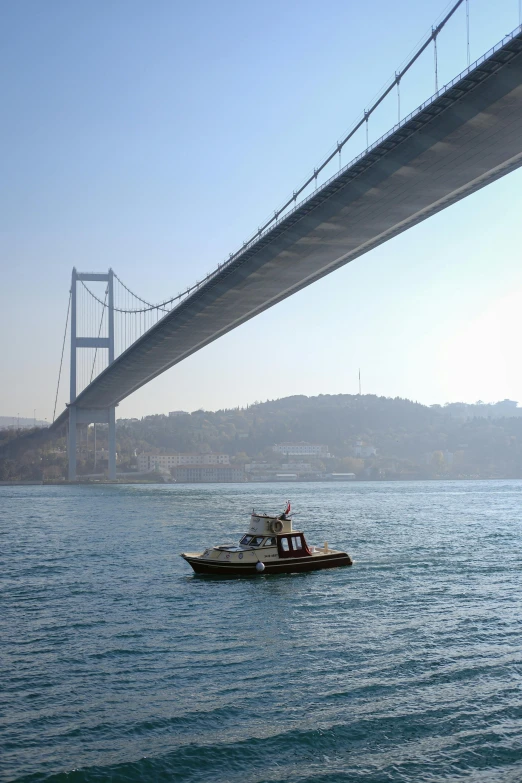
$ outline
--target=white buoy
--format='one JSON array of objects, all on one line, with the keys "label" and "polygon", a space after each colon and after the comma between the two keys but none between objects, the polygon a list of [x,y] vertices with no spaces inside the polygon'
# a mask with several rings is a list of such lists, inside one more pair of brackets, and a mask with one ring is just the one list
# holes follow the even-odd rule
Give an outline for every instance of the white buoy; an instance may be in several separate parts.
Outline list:
[{"label": "white buoy", "polygon": [[265,566],[262,562],[258,561],[256,565],[256,569],[258,572],[262,572],[265,570]]}]

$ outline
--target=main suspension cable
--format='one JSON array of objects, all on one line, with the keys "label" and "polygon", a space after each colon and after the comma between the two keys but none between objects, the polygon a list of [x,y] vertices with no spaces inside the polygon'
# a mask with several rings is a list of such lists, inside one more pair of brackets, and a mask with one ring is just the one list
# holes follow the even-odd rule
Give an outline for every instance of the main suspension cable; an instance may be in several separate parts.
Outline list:
[{"label": "main suspension cable", "polygon": [[[199,287],[200,281],[180,294],[155,305],[152,305],[145,308],[132,309],[128,309],[116,307],[113,308],[115,312],[126,313],[131,314],[162,310],[164,312],[169,312],[166,306],[180,299]],[[106,308],[110,306],[94,294],[82,280],[79,280],[85,289],[98,303]],[[133,292],[128,289],[127,290],[134,296]]]},{"label": "main suspension cable", "polygon": [[147,305],[149,309],[155,309],[162,305],[154,305],[137,295],[119,278],[117,274],[113,271],[114,278],[116,278],[123,288],[136,299],[143,303]]},{"label": "main suspension cable", "polygon": [[55,420],[56,409],[60,383],[63,360],[65,345],[66,338],[69,320],[70,309],[72,296],[72,291],[70,293],[67,311],[66,322],[63,340],[59,371],[58,379],[53,415],[53,424]]}]

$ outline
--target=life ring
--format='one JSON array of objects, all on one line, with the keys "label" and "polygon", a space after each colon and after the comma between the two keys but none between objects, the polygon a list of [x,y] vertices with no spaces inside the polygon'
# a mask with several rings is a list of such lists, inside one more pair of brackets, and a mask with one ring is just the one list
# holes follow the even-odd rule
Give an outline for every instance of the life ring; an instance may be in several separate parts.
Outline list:
[{"label": "life ring", "polygon": [[284,526],[282,521],[279,519],[274,519],[270,526],[271,532],[278,534],[282,532]]}]

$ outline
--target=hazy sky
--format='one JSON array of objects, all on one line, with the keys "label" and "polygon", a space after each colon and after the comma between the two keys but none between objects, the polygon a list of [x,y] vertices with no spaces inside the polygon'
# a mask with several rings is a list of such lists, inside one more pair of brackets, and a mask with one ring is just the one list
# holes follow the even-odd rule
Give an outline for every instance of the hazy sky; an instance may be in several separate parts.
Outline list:
[{"label": "hazy sky", "polygon": [[[105,271],[110,265],[133,290],[155,302],[188,286],[233,252],[312,170],[369,103],[444,10],[443,0],[351,2],[347,0],[232,1],[94,0],[72,3],[67,0],[6,0],[0,4],[0,80],[2,93],[0,223],[0,318],[1,350],[0,414],[51,419],[72,266],[82,271]],[[139,416],[168,410],[229,407],[292,394],[357,393],[357,368],[361,367],[363,391],[430,402],[522,399],[522,372],[519,358],[522,311],[522,266],[519,259],[522,174],[519,170],[369,253],[241,327],[159,377],[120,405],[117,416]],[[518,24],[519,0],[470,0],[471,60],[476,59]],[[439,84],[445,84],[466,66],[465,7],[461,8],[439,41]],[[400,87],[403,116],[434,92],[432,48]],[[370,142],[396,123],[398,101],[392,96],[370,124]],[[363,149],[363,137],[355,141],[342,163]],[[66,375],[60,392],[60,411],[67,399]]]}]

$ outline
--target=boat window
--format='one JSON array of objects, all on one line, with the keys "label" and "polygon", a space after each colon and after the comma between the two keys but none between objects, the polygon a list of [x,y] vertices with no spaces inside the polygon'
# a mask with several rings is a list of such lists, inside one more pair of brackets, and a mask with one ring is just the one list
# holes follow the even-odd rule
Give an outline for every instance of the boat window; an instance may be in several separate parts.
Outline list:
[{"label": "boat window", "polygon": [[254,537],[250,543],[250,546],[254,546],[256,547],[261,546],[262,542],[263,542],[264,538],[263,536],[257,536],[259,537]]},{"label": "boat window", "polygon": [[247,545],[249,545],[252,539],[252,536],[248,535],[246,535],[240,540],[240,544]]},{"label": "boat window", "polygon": [[263,546],[267,547],[268,546],[274,546],[276,545],[276,541],[275,537],[271,537],[266,539]]},{"label": "boat window", "polygon": [[294,551],[301,550],[302,548],[302,542],[300,538],[301,537],[293,536],[291,539],[292,543],[292,547]]},{"label": "boat window", "polygon": [[288,538],[284,537],[282,538],[281,539],[281,548],[284,550],[282,551],[288,552],[289,550],[289,543]]}]

